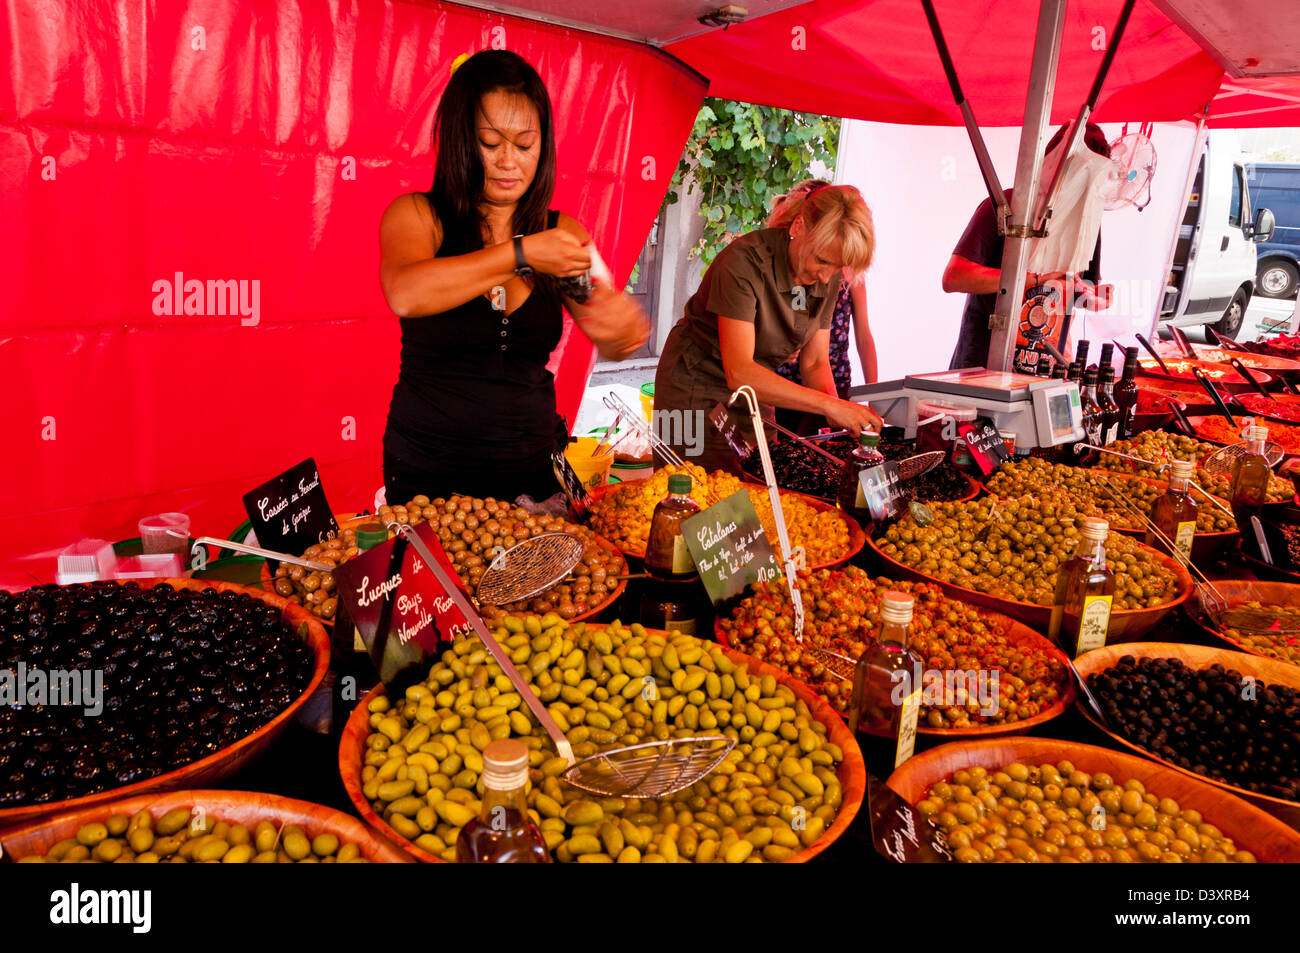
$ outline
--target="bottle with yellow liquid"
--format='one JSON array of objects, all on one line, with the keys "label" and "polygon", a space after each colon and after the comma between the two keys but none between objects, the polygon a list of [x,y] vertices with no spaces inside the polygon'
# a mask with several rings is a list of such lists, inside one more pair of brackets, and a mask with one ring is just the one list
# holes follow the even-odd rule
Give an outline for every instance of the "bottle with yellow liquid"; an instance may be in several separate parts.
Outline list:
[{"label": "bottle with yellow liquid", "polygon": [[1195,469],[1195,462],[1177,460],[1172,463],[1168,490],[1154,501],[1150,516],[1151,521],[1174,545],[1173,552],[1149,530],[1146,535],[1146,545],[1169,553],[1184,562],[1190,561],[1199,508],[1189,493],[1188,486]]},{"label": "bottle with yellow liquid", "polygon": [[668,495],[657,504],[652,516],[644,564],[648,579],[641,601],[640,622],[648,627],[694,635],[701,611],[699,575],[683,535],[682,522],[701,511],[700,507],[690,496],[693,481],[688,474],[671,474],[668,480]]},{"label": "bottle with yellow liquid", "polygon": [[1239,528],[1244,527],[1249,528],[1249,518],[1253,515],[1260,515],[1267,500],[1267,493],[1272,471],[1266,456],[1268,427],[1255,425],[1247,429],[1247,452],[1233,461],[1231,500]]},{"label": "bottle with yellow liquid", "polygon": [[1115,584],[1114,575],[1107,565],[1105,543],[1109,529],[1106,519],[1089,517],[1083,519],[1080,529],[1080,538],[1074,554],[1058,570],[1056,595],[1048,634],[1073,658],[1106,645]]},{"label": "bottle with yellow liquid", "polygon": [[849,719],[850,730],[855,732],[871,769],[884,772],[882,778],[913,755],[922,689],[920,679],[923,663],[918,654],[908,647],[908,634],[913,615],[914,601],[912,595],[890,590],[883,595],[880,613],[881,629],[874,641],[868,640],[868,645],[855,665]]}]

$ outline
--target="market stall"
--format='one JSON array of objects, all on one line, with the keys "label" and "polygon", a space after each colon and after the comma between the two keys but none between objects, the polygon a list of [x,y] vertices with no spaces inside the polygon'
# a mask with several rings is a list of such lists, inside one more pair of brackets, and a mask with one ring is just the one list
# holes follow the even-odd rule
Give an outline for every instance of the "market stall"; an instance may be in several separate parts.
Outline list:
[{"label": "market stall", "polygon": [[[1255,376],[1255,409],[1198,380],[1202,394],[1172,391],[1164,356],[1087,368],[1088,348],[1052,377],[1002,371],[1015,341],[997,337],[987,367],[917,375],[861,392],[884,418],[883,443],[755,429],[749,446],[734,415],[755,393],[744,387],[711,418],[745,475],[700,469],[665,446],[636,408],[619,407],[619,421],[652,448],[652,477],[602,486],[610,439],[589,441],[555,457],[557,499],[497,499],[477,493],[376,500],[376,453],[331,450],[347,387],[313,388],[324,423],[294,427],[305,398],[263,385],[276,375],[229,330],[200,320],[182,333],[204,360],[170,381],[226,408],[202,430],[128,387],[132,453],[146,457],[129,481],[101,446],[96,489],[24,541],[25,566],[49,565],[73,525],[93,538],[161,508],[185,509],[188,520],[140,527],[142,549],[94,538],[58,555],[61,582],[0,593],[0,706],[0,839],[4,861],[420,862],[537,859],[565,862],[1300,861],[1297,725],[1300,588],[1260,580],[1300,581],[1300,536],[1283,395],[1288,369]],[[511,47],[532,55],[573,114],[564,148],[608,162],[605,184],[570,179],[567,197],[600,221],[615,273],[624,273],[656,202],[703,87],[702,78],[644,44],[439,5],[400,8],[404,22],[327,24],[342,49],[367,51],[424,107],[441,80],[402,85],[412,71],[439,77],[447,51],[505,29]],[[899,42],[918,19],[898,16],[896,33],[856,29],[891,4],[812,4],[668,44],[697,68],[712,57],[723,93],[872,115],[891,96],[912,121],[954,121],[932,89],[900,94],[906,70],[852,74],[854,96],[822,97],[871,44],[890,41],[928,64],[933,47]],[[1218,87],[1224,68],[1146,3],[1127,24],[1144,54],[1116,51],[1109,95],[1096,96],[1106,69],[1065,70],[1060,21],[1018,35],[1040,65],[1063,62],[1059,88],[1119,117],[1188,116]],[[44,516],[92,460],[91,408],[57,409],[36,470]],[[36,418],[65,378],[40,383],[29,354],[49,334],[80,341],[65,300],[52,323],[3,344],[31,380],[21,412]],[[367,206],[393,183],[353,196],[331,166],[315,180],[309,249],[341,248],[329,203]],[[1022,158],[1036,154],[1052,107],[1038,72],[1026,88],[966,77],[967,87],[999,89],[988,114],[1031,100]],[[868,37],[864,48],[838,42],[819,83],[757,42],[800,35]],[[388,105],[376,125],[389,139],[374,167],[428,162],[427,129]],[[215,111],[181,130],[225,123],[233,156],[245,134],[267,155],[292,135]],[[129,336],[73,354],[66,377],[125,347],[144,368],[162,349]],[[311,342],[313,382],[326,362],[367,368],[374,354],[322,335]],[[55,273],[24,245],[18,304],[59,288]],[[597,93],[627,100],[617,130],[576,100]],[[439,52],[388,60],[393,37],[431,35]],[[254,434],[244,457],[211,443],[243,417]],[[317,115],[332,152],[350,147],[339,115],[325,103]],[[208,393],[207,374],[237,355],[245,372],[225,391]],[[560,350],[560,381],[585,380],[591,353]],[[117,293],[92,291],[88,309],[102,340]],[[1023,163],[1017,216],[1034,206],[1036,165]],[[335,290],[318,292],[325,324],[350,307]],[[1110,24],[1120,4],[1099,3],[1073,24],[1076,42],[1099,9]],[[41,114],[39,75],[22,73],[27,109]],[[164,139],[185,133],[141,108],[138,119]],[[967,14],[939,5],[950,38],[964,35]],[[355,428],[370,412],[343,416],[344,441],[378,441]],[[297,260],[302,285],[340,264]],[[288,335],[311,299],[265,328]],[[183,255],[241,273],[255,258],[208,258]],[[166,256],[150,251],[129,266],[142,275]],[[56,703],[51,670],[71,672]],[[159,343],[172,327],[161,321],[144,336]],[[665,13],[660,41],[683,24]],[[1011,271],[1026,262],[1008,241]],[[186,427],[196,442],[167,442]]]}]

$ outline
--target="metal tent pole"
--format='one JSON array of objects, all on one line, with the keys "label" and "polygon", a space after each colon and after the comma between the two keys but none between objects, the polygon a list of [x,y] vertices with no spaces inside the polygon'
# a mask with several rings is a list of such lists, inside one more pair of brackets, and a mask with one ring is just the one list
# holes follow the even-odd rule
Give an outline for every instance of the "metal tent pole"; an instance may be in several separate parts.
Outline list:
[{"label": "metal tent pole", "polygon": [[1042,0],[1040,8],[1012,201],[1012,223],[1007,227],[996,308],[989,325],[992,332],[987,367],[997,370],[1010,370],[1029,254],[1030,217],[1036,206],[1042,166],[1042,152],[1049,119],[1063,32],[1066,0]]}]

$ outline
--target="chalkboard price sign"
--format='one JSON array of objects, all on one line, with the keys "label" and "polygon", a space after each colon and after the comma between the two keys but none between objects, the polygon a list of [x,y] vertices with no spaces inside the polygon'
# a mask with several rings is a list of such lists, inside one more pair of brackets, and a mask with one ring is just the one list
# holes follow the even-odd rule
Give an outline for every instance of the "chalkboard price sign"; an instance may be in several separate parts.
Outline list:
[{"label": "chalkboard price sign", "polygon": [[682,522],[682,532],[688,549],[712,601],[717,604],[742,592],[752,583],[780,578],[781,573],[779,561],[767,537],[747,491],[741,490]]},{"label": "chalkboard price sign", "polygon": [[908,505],[908,494],[900,480],[897,462],[888,461],[883,464],[866,468],[859,473],[859,481],[873,521],[891,520],[901,515]]},{"label": "chalkboard price sign", "polygon": [[709,415],[710,420],[742,463],[747,461],[754,449],[745,436],[747,432],[745,422],[720,401],[714,406]]},{"label": "chalkboard price sign", "polygon": [[[309,458],[243,496],[243,503],[260,546],[277,552],[298,556],[312,545],[338,536],[339,528],[322,487],[318,469],[313,458]],[[268,559],[273,574],[279,563]]]},{"label": "chalkboard price sign", "polygon": [[586,487],[573,469],[563,451],[557,450],[552,453],[553,470],[557,480],[570,501],[570,515],[579,522],[584,522],[590,517],[590,500]]},{"label": "chalkboard price sign", "polygon": [[941,831],[917,811],[884,782],[868,773],[867,782],[867,799],[873,845],[879,854],[896,863],[952,862],[952,857]]},{"label": "chalkboard price sign", "polygon": [[1012,458],[1003,438],[991,420],[985,417],[977,417],[974,422],[959,424],[958,433],[966,442],[977,465],[985,476],[991,476],[1002,463]]}]

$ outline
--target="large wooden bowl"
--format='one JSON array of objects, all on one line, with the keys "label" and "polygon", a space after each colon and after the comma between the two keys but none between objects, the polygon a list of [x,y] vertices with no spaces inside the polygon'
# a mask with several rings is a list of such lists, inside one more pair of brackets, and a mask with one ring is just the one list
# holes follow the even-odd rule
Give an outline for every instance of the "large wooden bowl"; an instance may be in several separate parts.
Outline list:
[{"label": "large wooden bowl", "polygon": [[169,810],[179,807],[200,808],[211,818],[252,828],[263,819],[281,827],[290,824],[299,825],[310,839],[323,833],[333,833],[344,843],[356,843],[363,857],[373,862],[411,863],[410,858],[358,820],[337,810],[309,802],[264,793],[221,790],[182,790],[160,794],[147,794],[85,808],[53,818],[37,821],[0,833],[0,847],[6,860],[15,861],[26,856],[43,855],[58,842],[73,836],[83,824],[103,820],[113,814],[133,814],[146,809],[156,820]]},{"label": "large wooden bowl", "polygon": [[1300,396],[1284,393],[1271,394],[1268,399],[1262,395],[1250,392],[1237,395],[1237,400],[1252,414],[1290,425],[1296,425],[1299,421],[1279,414],[1279,410],[1290,409],[1292,413],[1300,413]]},{"label": "large wooden bowl", "polygon": [[[625,579],[620,581],[613,591],[600,603],[575,617],[569,621],[574,622],[593,620],[598,618],[617,602],[627,588],[629,582]],[[336,517],[341,530],[354,528],[377,519],[374,515],[360,515],[351,517]],[[274,593],[274,578],[269,569],[269,564],[264,561],[261,568],[261,583],[263,588]],[[601,536],[593,534],[596,545],[613,554],[624,556],[613,544]],[[317,618],[317,621],[332,629],[335,621]],[[624,573],[629,571],[624,557]]]},{"label": "large wooden bowl", "polygon": [[[917,731],[922,736],[959,739],[1000,737],[1027,733],[1037,727],[1065,713],[1074,703],[1078,689],[1073,677],[1067,675],[1064,693],[1055,704],[1031,718],[1008,724],[984,724],[966,728],[932,728],[919,721]],[[1002,614],[986,611],[986,616],[998,627],[1001,634],[1010,644],[1028,645],[1042,650],[1060,662],[1069,673],[1068,656],[1046,637]],[[740,651],[731,642],[719,619],[715,619],[715,640],[724,647]],[[816,689],[787,672],[787,676],[832,707]]]},{"label": "large wooden bowl", "polygon": [[[819,512],[835,512],[846,525],[849,533],[849,549],[845,554],[823,563],[808,566],[809,570],[836,568],[846,564],[862,550],[867,542],[867,537],[860,524],[855,520],[839,511],[837,506],[814,496],[781,489],[782,496],[797,497]],[[619,487],[606,485],[590,491],[590,496],[593,503],[601,500]],[[645,549],[624,549],[613,544],[624,556],[643,560],[645,556]],[[758,484],[742,483],[742,489],[767,491],[767,486]],[[772,540],[773,550],[777,549],[778,545],[776,540]],[[974,494],[978,495],[978,487]]]},{"label": "large wooden bowl", "polygon": [[[1049,629],[1052,607],[994,596],[947,582],[912,568],[891,558],[881,550],[875,539],[867,541],[876,556],[889,566],[891,576],[936,584],[950,597],[1002,613],[1044,634]],[[1155,607],[1131,610],[1114,610],[1111,614],[1108,642],[1135,641],[1156,626],[1169,613],[1187,600],[1193,589],[1191,574],[1183,565],[1156,550],[1143,547],[1165,568],[1177,576],[1178,593],[1173,600]]]},{"label": "large wooden bowl", "polygon": [[[1197,532],[1193,540],[1192,559],[1198,561],[1207,559],[1223,549],[1235,544],[1241,536],[1236,529],[1219,532]],[[1162,489],[1168,489],[1168,480],[1100,469],[1085,469],[1086,472],[1105,478],[1122,478],[1135,479]],[[1146,530],[1116,526],[1112,523],[1111,530],[1141,542],[1145,540]],[[1213,507],[1199,494],[1194,494],[1193,498],[1200,507]],[[984,489],[992,495],[996,495],[987,485],[983,485]],[[1226,501],[1213,497],[1225,506],[1229,506]],[[1099,490],[1097,495],[1104,495],[1103,491]]]},{"label": "large wooden bowl", "polygon": [[147,589],[166,583],[177,589],[235,591],[256,598],[280,610],[284,618],[311,647],[314,657],[312,676],[306,688],[291,704],[268,723],[239,741],[204,758],[169,772],[127,785],[72,799],[0,809],[0,829],[34,819],[78,810],[144,793],[199,786],[220,781],[234,774],[261,755],[288,725],[297,712],[317,690],[328,668],[330,655],[329,638],[319,621],[307,611],[275,595],[256,588],[229,583],[170,578],[139,581],[140,588]]},{"label": "large wooden bowl", "polygon": [[[814,717],[828,728],[827,738],[842,750],[845,758],[837,770],[843,793],[841,805],[832,823],[814,843],[790,859],[791,863],[807,862],[824,851],[847,830],[861,807],[866,791],[866,766],[856,739],[833,709],[818,695],[784,671],[723,646],[722,651],[735,663],[748,665],[751,675],[771,674],[806,703]],[[366,749],[366,740],[371,732],[368,706],[371,700],[386,693],[381,684],[363,698],[347,721],[340,744],[339,755],[340,774],[350,799],[365,821],[417,860],[425,862],[443,862],[439,858],[423,850],[399,834],[376,813],[362,791],[361,775]],[[652,634],[667,634],[649,629]]]},{"label": "large wooden bowl", "polygon": [[1207,822],[1215,825],[1241,849],[1250,851],[1262,862],[1300,862],[1300,835],[1274,817],[1196,777],[1165,768],[1148,760],[1097,746],[1040,738],[1010,738],[944,745],[913,757],[897,769],[887,781],[890,787],[913,806],[925,798],[931,786],[961,769],[981,766],[991,771],[1015,762],[1037,765],[1068,760],[1085,773],[1108,772],[1119,784],[1136,778],[1150,791],[1176,800],[1181,808],[1198,810]]},{"label": "large wooden bowl", "polygon": [[[1222,440],[1205,435],[1202,431],[1202,423],[1211,420],[1218,420],[1226,424],[1222,417],[1216,416],[1189,416],[1188,420],[1196,431],[1197,439],[1220,446],[1226,446],[1230,444]],[[1270,423],[1268,427],[1270,432],[1270,442],[1275,443],[1279,442],[1271,435],[1276,431],[1284,427],[1296,434],[1300,434],[1300,425],[1293,423],[1286,424]],[[1283,462],[1300,457],[1300,453],[1286,451],[1283,445]],[[1243,418],[1241,414],[1233,414],[1239,425]],[[1244,437],[1239,441],[1232,441],[1244,443]]]},{"label": "large wooden bowl", "polygon": [[[1251,601],[1258,601],[1273,605],[1300,605],[1300,584],[1269,581],[1243,580],[1214,580],[1213,585],[1231,607]],[[1188,603],[1185,611],[1191,619],[1215,640],[1230,649],[1269,659],[1273,657],[1231,640],[1210,619],[1202,609],[1196,597]]]},{"label": "large wooden bowl", "polygon": [[[1201,670],[1218,663],[1266,683],[1276,683],[1300,689],[1300,668],[1287,663],[1242,652],[1187,644],[1151,642],[1104,647],[1087,653],[1075,660],[1075,667],[1083,677],[1112,668],[1124,654],[1139,658],[1170,658],[1180,660],[1190,668]],[[1300,803],[1249,791],[1234,785],[1198,775],[1162,758],[1106,728],[1097,719],[1090,706],[1081,702],[1078,707],[1089,720],[1113,739],[1128,748],[1173,770],[1231,793],[1259,807],[1300,831]]]},{"label": "large wooden bowl", "polygon": [[[1139,361],[1139,375],[1163,381],[1176,381],[1197,384],[1192,368],[1200,368],[1218,389],[1234,394],[1253,390],[1253,386],[1233,368],[1208,361],[1177,358],[1165,358],[1165,363],[1173,373],[1165,374],[1153,359],[1144,358]],[[1263,370],[1252,370],[1252,376],[1262,385],[1273,383],[1273,375]]]}]

